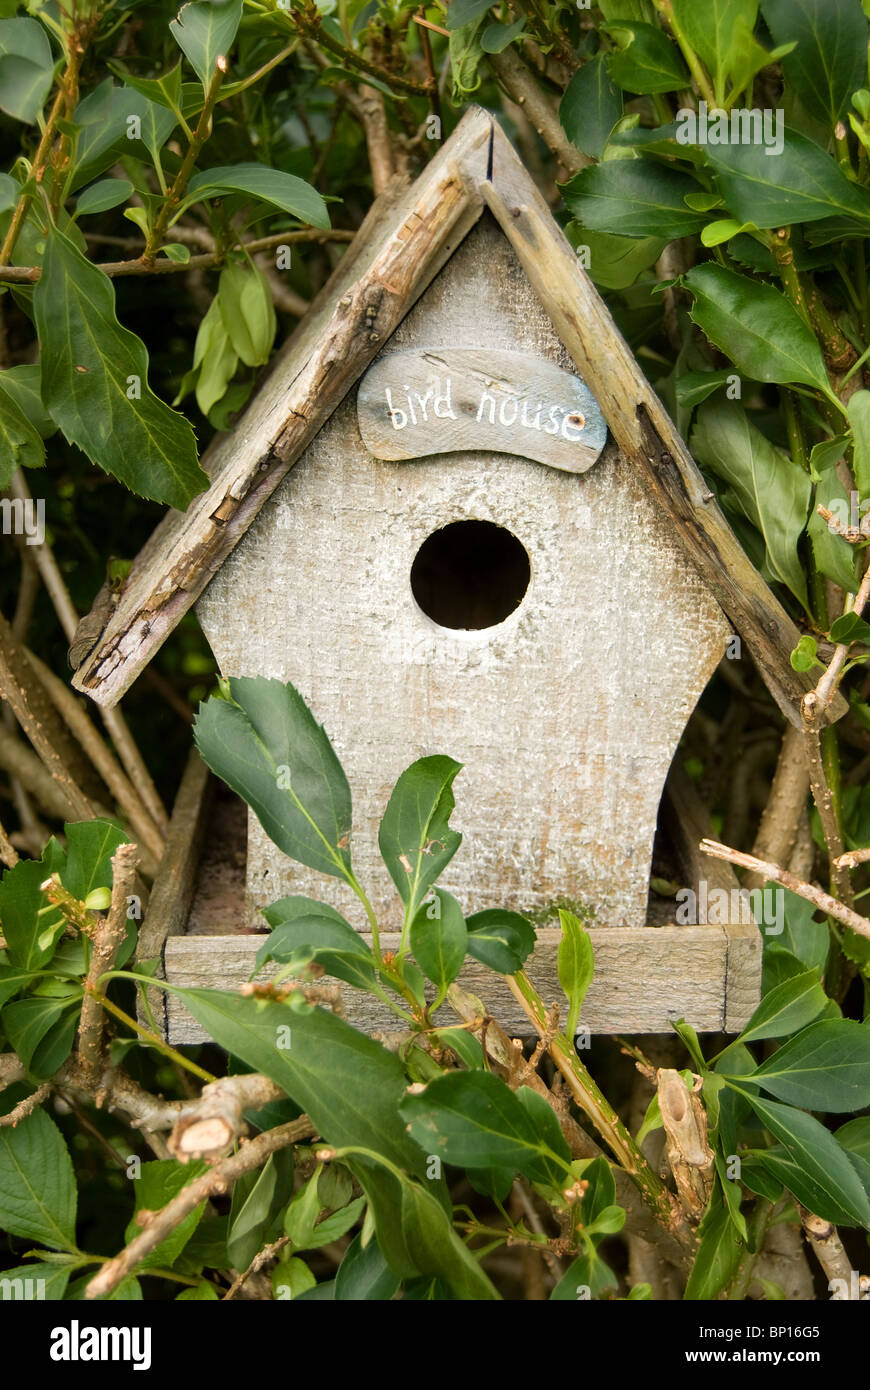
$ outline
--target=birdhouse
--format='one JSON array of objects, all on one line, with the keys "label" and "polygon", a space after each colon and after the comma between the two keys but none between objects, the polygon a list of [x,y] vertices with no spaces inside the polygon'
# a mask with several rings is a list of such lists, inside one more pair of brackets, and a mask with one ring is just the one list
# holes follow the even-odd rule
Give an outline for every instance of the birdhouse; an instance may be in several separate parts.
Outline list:
[{"label": "birdhouse", "polygon": [[[324,725],[346,770],[354,796],[353,864],[388,935],[402,923],[397,898],[378,853],[377,827],[397,775],[417,757],[444,752],[463,763],[453,821],[465,839],[442,881],[469,912],[499,905],[544,919],[530,971],[545,998],[556,998],[557,926],[545,924],[548,905],[568,902],[588,919],[597,961],[583,1019],[595,1031],[656,1032],[683,1016],[699,1030],[737,1030],[757,1004],[762,940],[728,868],[696,854],[706,827],[688,781],[672,763],[688,719],[735,633],[747,644],[786,718],[795,720],[806,683],[788,662],[799,633],[738,544],[684,445],[506,136],[486,112],[474,110],[412,187],[379,202],[236,429],[216,442],[205,462],[213,483],[182,516],[170,512],[137,562],[99,639],[73,682],[102,704],[118,699],[192,602],[224,676],[265,675],[291,681]],[[205,771],[194,763],[182,785],[167,852],[145,919],[140,956],[160,955],[167,978],[181,984],[241,984],[251,973],[263,907],[289,893],[321,898],[354,917],[347,889],[282,856],[250,812],[246,827],[224,797],[209,830],[202,798]],[[650,872],[656,828],[668,834],[688,887],[723,891],[729,908],[694,923],[678,923],[673,902],[650,903]],[[496,976],[465,978],[507,1026],[522,1027],[511,997]],[[385,1026],[377,1002],[345,987],[347,1016],[367,1028]],[[203,1036],[172,997],[165,1004],[167,1036],[176,1043]],[[231,911],[208,912],[214,883],[238,864]]]}]

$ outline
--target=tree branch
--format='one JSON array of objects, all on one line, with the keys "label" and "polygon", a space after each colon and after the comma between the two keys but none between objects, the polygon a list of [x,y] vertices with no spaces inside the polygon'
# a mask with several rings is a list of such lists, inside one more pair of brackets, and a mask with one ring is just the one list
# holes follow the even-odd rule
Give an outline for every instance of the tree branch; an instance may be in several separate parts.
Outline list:
[{"label": "tree branch", "polygon": [[699,843],[701,852],[754,871],[768,880],[777,882],[808,901],[852,930],[870,938],[870,921],[845,904],[824,891],[802,880],[776,864],[762,861],[751,855],[740,852],[706,838]]},{"label": "tree branch", "polygon": [[98,922],[91,939],[91,956],[84,987],[85,991],[79,1025],[77,1053],[82,1076],[86,1085],[94,1087],[105,1065],[104,1012],[95,994],[100,976],[111,970],[118,952],[126,937],[127,901],[133,886],[139,856],[136,844],[127,843],[118,847],[111,860],[113,878],[110,907],[107,915]]}]

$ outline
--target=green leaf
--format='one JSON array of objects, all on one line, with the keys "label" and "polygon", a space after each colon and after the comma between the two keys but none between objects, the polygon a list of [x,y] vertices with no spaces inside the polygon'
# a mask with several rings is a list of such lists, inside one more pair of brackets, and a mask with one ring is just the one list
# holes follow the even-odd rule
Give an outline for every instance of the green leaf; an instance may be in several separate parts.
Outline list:
[{"label": "green leaf", "polygon": [[426,1152],[438,1155],[447,1163],[470,1169],[492,1168],[522,1173],[534,1180],[556,1185],[566,1181],[571,1156],[557,1123],[558,1148],[549,1147],[554,1140],[553,1130],[543,1140],[532,1117],[505,1082],[487,1071],[450,1072],[429,1083],[423,1093],[405,1096],[400,1107],[412,1135]]},{"label": "green leaf", "polygon": [[271,293],[265,276],[257,268],[236,262],[228,262],[221,272],[217,299],[225,328],[234,353],[248,366],[263,365],[268,359],[277,328],[277,323]]},{"label": "green leaf", "polygon": [[856,642],[867,643],[870,639],[870,625],[855,613],[850,611],[844,614],[834,622],[830,630],[831,641],[837,644],[849,645]]},{"label": "green leaf", "polygon": [[272,1154],[261,1171],[252,1175],[252,1182],[247,1188],[236,1182],[233,1193],[229,1231],[227,1239],[227,1257],[234,1268],[246,1270],[256,1254],[269,1239],[271,1228],[292,1191],[294,1164],[292,1147]]},{"label": "green leaf", "polygon": [[39,468],[45,465],[45,446],[39,433],[31,423],[12,394],[5,389],[6,372],[0,372],[0,489],[6,490],[18,467]]},{"label": "green leaf", "polygon": [[573,220],[566,228],[566,234],[577,253],[584,247],[588,249],[588,273],[597,286],[607,289],[623,289],[633,284],[641,272],[652,266],[658,259],[667,243],[665,239],[656,237],[630,238],[592,230]]},{"label": "green leaf", "polygon": [[[200,1161],[182,1164],[172,1159],[150,1161],[142,1165],[140,1176],[134,1180],[135,1208],[137,1213],[142,1210],[153,1211],[161,1209],[192,1181],[206,1171],[206,1165]],[[151,1267],[171,1267],[193,1234],[203,1214],[206,1205],[205,1198],[135,1267],[140,1270]],[[135,1216],[128,1224],[125,1234],[125,1242],[129,1243],[142,1229]]]},{"label": "green leaf", "polygon": [[782,61],[784,75],[807,111],[832,129],[848,109],[852,94],[866,81],[868,32],[866,20],[854,0],[762,0],[762,13],[775,42],[779,44],[793,42],[797,46]]},{"label": "green leaf", "polygon": [[857,488],[862,499],[870,495],[870,390],[858,390],[851,396],[846,406],[847,414],[854,440],[853,466]]},{"label": "green leaf", "polygon": [[219,1296],[213,1285],[204,1279],[200,1279],[196,1286],[186,1288],[176,1296],[175,1301],[219,1301]]},{"label": "green leaf", "polygon": [[817,510],[820,504],[836,515],[849,515],[849,500],[844,487],[834,468],[822,474],[821,480],[816,486],[810,518],[807,529],[811,541],[816,568],[824,575],[849,592],[856,593],[858,583],[857,572],[858,567],[855,549],[833,529]]},{"label": "green leaf", "polygon": [[555,1286],[550,1296],[550,1301],[581,1301],[587,1298],[594,1300],[602,1299],[604,1294],[619,1287],[619,1279],[598,1254],[596,1250],[592,1249],[576,1259]]},{"label": "green leaf", "polygon": [[745,1247],[732,1222],[727,1206],[719,1193],[715,1192],[698,1230],[701,1238],[683,1298],[690,1301],[712,1301],[729,1282],[735,1273]]},{"label": "green leaf", "polygon": [[314,1274],[303,1260],[296,1258],[290,1258],[277,1264],[272,1273],[272,1287],[277,1300],[293,1299],[315,1286],[317,1282]]},{"label": "green leaf", "polygon": [[91,185],[80,194],[76,204],[76,216],[92,215],[109,210],[126,201],[134,191],[132,183],[125,179],[109,178]]},{"label": "green leaf", "polygon": [[195,742],[206,764],[249,804],[272,841],[288,856],[328,875],[352,881],[350,850],[351,796],[347,780],[329,739],[293,686],[273,679],[240,677],[229,680],[230,699],[213,697],[200,706],[195,725]]},{"label": "green leaf", "polygon": [[617,51],[610,53],[606,58],[609,75],[623,90],[640,94],[667,92],[689,85],[689,75],[677,49],[658,27],[646,23],[620,21],[602,26],[617,46]]},{"label": "green leaf", "polygon": [[782,1154],[769,1149],[756,1153],[757,1160],[788,1188],[794,1197],[816,1214],[837,1224],[870,1226],[870,1199],[847,1155],[830,1132],[816,1119],[802,1110],[765,1099],[747,1091],[746,1098],[765,1126],[783,1146]]},{"label": "green leaf", "polygon": [[726,93],[726,78],[738,59],[737,41],[741,33],[752,32],[757,14],[758,0],[708,0],[701,6],[689,0],[673,0],[674,17],[688,43],[706,67],[712,77],[717,103],[723,103]]},{"label": "green leaf", "polygon": [[[366,1204],[366,1199],[363,1195],[305,1230],[299,1225],[294,1225],[288,1220],[285,1227],[295,1250],[310,1249],[318,1249],[345,1235],[359,1219]],[[292,1202],[288,1212],[288,1219],[294,1204]]]},{"label": "green leaf", "polygon": [[116,313],[113,283],[78,251],[71,241],[55,228],[48,236],[42,274],[33,294],[34,314],[42,348],[42,401],[69,441],[78,445],[93,461],[138,494],[182,509],[208,484],[207,476],[198,465],[194,434],[187,420],[172,410],[152,392],[147,382],[148,356],[142,341],[118,323]]},{"label": "green leaf", "polygon": [[31,1261],[24,1265],[0,1271],[0,1301],[25,1301],[29,1303],[36,1297],[52,1301],[62,1301],[74,1267],[72,1263],[61,1265],[52,1263]]},{"label": "green leaf", "polygon": [[685,372],[676,378],[676,391],[678,403],[684,407],[690,409],[703,402],[731,377],[735,375],[729,367],[714,371]]},{"label": "green leaf", "polygon": [[764,145],[752,143],[708,146],[707,159],[729,211],[742,222],[753,222],[758,228],[774,228],[835,217],[864,232],[870,217],[870,191],[847,179],[834,159],[809,138],[786,127],[782,152],[771,158]]},{"label": "green leaf", "polygon": [[76,1185],[71,1161],[64,1141],[56,1125],[42,1109],[37,1108],[16,1125],[0,1127],[0,1227],[10,1234],[26,1240],[35,1240],[51,1249],[75,1251]]},{"label": "green leaf", "polygon": [[818,646],[815,638],[808,634],[804,634],[790,654],[790,664],[795,671],[808,671],[817,665],[821,665],[818,659]]},{"label": "green leaf", "polygon": [[362,1235],[357,1235],[346,1251],[336,1275],[335,1286],[335,1300],[340,1301],[389,1301],[397,1291],[400,1282],[398,1276],[390,1269],[376,1241],[372,1239],[363,1246]]},{"label": "green leaf", "polygon": [[411,923],[410,944],[414,956],[427,978],[435,984],[439,1000],[445,996],[448,987],[460,972],[467,951],[468,933],[461,907],[454,897],[442,889],[435,889],[431,901],[422,903]]},{"label": "green leaf", "polygon": [[569,139],[578,149],[597,159],[601,157],[613,127],[622,116],[623,104],[621,94],[608,75],[606,55],[600,54],[587,62],[573,74],[566,88],[559,107],[559,120]]},{"label": "green leaf", "polygon": [[765,937],[765,944],[791,952],[808,968],[814,968],[823,973],[827,959],[830,942],[829,929],[826,921],[816,922],[813,917],[816,910],[813,904],[786,889],[778,889],[784,895],[784,921],[782,934],[776,937]]},{"label": "green leaf", "polygon": [[512,43],[524,33],[526,21],[524,15],[510,25],[506,25],[498,23],[490,24],[484,31],[481,37],[480,44],[483,51],[488,54],[501,53]]},{"label": "green leaf", "polygon": [[467,919],[468,937],[467,949],[468,954],[499,973],[507,975],[517,973],[535,948],[535,930],[529,920],[519,914],[501,909],[489,909],[474,914]]},{"label": "green leaf", "polygon": [[560,909],[559,913],[562,935],[558,950],[558,971],[559,981],[568,1001],[569,1008],[565,1031],[569,1039],[575,1038],[582,1003],[593,977],[594,969],[594,952],[588,933],[582,923],[570,912]]},{"label": "green leaf", "polygon": [[303,1013],[275,1000],[258,1000],[216,990],[188,989],[177,991],[188,1009],[216,1042],[256,1070],[266,1072],[309,1116],[326,1143],[341,1147],[349,1145],[370,1149],[394,1163],[424,1176],[425,1158],[408,1137],[397,1112],[407,1084],[400,1060],[374,1039],[357,1031],[339,1017],[318,1008]]},{"label": "green leaf", "polygon": [[462,27],[478,19],[487,13],[491,6],[493,0],[450,0],[447,16],[447,28],[452,31]]},{"label": "green leaf", "polygon": [[42,438],[49,438],[58,428],[43,406],[41,396],[41,370],[38,363],[21,365],[3,370],[0,374],[0,388],[11,398],[33,427]]},{"label": "green leaf", "polygon": [[109,820],[97,818],[89,821],[66,823],[64,829],[67,840],[67,855],[66,862],[60,873],[62,885],[82,903],[95,889],[112,887],[113,878],[111,860],[118,847],[128,841],[128,837],[120,826]]},{"label": "green leaf", "polygon": [[[136,91],[150,102],[174,110],[181,109],[186,117],[202,106],[202,94],[198,84],[186,84],[185,101],[182,94],[182,61],[180,56],[174,67],[158,78],[142,78],[128,71],[121,63],[108,59],[107,66],[126,86]],[[224,87],[221,96],[227,95]]]},{"label": "green leaf", "polygon": [[709,400],[699,409],[691,439],[691,446],[695,457],[733,487],[746,516],[763,535],[767,549],[767,560],[774,574],[806,606],[806,576],[797,548],[806,520],[812,486],[808,475],[778,450],[750,422],[739,403],[723,400]]},{"label": "green leaf", "polygon": [[826,1007],[828,999],[820,984],[817,970],[812,969],[787,980],[769,992],[762,1000],[740,1036],[740,1040],[744,1043],[763,1039],[784,1037],[810,1024]]},{"label": "green leaf", "polygon": [[741,373],[757,381],[806,384],[827,393],[830,388],[818,340],[790,302],[772,286],[755,281],[718,265],[706,264],[693,268],[685,277],[685,283],[695,297],[691,317],[713,343],[729,356]]},{"label": "green leaf", "polygon": [[834,1019],[815,1023],[790,1039],[759,1067],[749,1079],[782,1100],[794,1105],[821,1111],[838,1112],[861,1109],[870,1104],[870,1030],[854,1020]]},{"label": "green leaf", "polygon": [[263,164],[244,163],[236,165],[212,168],[198,173],[190,180],[187,193],[180,206],[180,212],[192,203],[236,193],[248,200],[253,199],[268,204],[296,217],[303,223],[325,230],[330,228],[329,214],[325,203],[319,193],[307,183],[296,176]]},{"label": "green leaf", "polygon": [[459,848],[463,836],[449,827],[449,818],[455,806],[452,784],[462,765],[449,757],[434,755],[417,760],[401,774],[390,797],[379,828],[379,848],[390,875],[406,907],[406,919],[414,916],[432,886]]},{"label": "green leaf", "polygon": [[54,74],[54,58],[45,28],[35,18],[16,17],[0,20],[0,109],[16,119],[29,124],[36,122],[52,87]]},{"label": "green leaf", "polygon": [[371,950],[362,935],[353,928],[338,911],[327,904],[300,896],[281,899],[264,910],[263,914],[273,931],[258,951],[255,964],[257,970],[269,960],[288,961],[298,950],[308,947],[313,949],[316,957],[323,948],[357,955],[368,960],[372,959]]},{"label": "green leaf", "polygon": [[12,1002],[3,1009],[2,1020],[9,1042],[28,1072],[38,1079],[47,1078],[55,1072],[69,1053],[74,1039],[81,1002],[81,993],[77,990],[72,998],[68,995],[60,998],[33,996]]},{"label": "green leaf", "polygon": [[69,190],[72,194],[89,183],[122,157],[149,158],[156,164],[160,150],[178,123],[174,113],[150,101],[129,87],[117,87],[107,78],[80,102],[74,113],[74,122],[79,128],[76,144],[75,166]]},{"label": "green leaf", "polygon": [[636,237],[658,237],[669,240],[699,232],[707,219],[705,214],[691,210],[685,203],[686,195],[699,191],[699,183],[685,174],[643,158],[611,160],[582,169],[562,186],[564,200],[571,214],[591,229]]},{"label": "green leaf", "polygon": [[38,912],[47,903],[40,887],[48,876],[63,866],[65,855],[53,838],[46,847],[41,860],[22,860],[4,874],[0,886],[0,913],[9,959],[13,965],[29,971],[37,970],[49,960],[54,951],[55,941],[51,936],[52,931],[59,933],[63,929],[64,920],[57,908],[38,917]]},{"label": "green leaf", "polygon": [[192,65],[206,90],[214,74],[216,61],[219,56],[228,57],[241,20],[243,0],[206,0],[205,4],[197,0],[192,0],[181,7],[176,18],[170,22],[169,28],[179,46]]}]

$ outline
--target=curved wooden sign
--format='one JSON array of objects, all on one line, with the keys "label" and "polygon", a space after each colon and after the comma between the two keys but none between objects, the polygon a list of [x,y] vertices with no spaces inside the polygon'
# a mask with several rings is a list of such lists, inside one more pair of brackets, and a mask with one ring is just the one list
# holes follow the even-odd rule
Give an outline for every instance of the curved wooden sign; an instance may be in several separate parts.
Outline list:
[{"label": "curved wooden sign", "polygon": [[604,447],[608,429],[596,402],[581,378],[524,352],[483,348],[437,348],[393,352],[379,358],[362,377],[357,396],[358,423],[363,443],[378,460],[399,461],[436,454],[483,449],[531,459],[568,472],[582,473],[592,466]]}]

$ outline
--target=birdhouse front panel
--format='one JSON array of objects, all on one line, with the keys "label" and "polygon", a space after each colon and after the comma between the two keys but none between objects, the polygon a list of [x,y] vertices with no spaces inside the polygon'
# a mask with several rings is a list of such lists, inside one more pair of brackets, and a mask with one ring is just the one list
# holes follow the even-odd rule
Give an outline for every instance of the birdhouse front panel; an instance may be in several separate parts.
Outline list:
[{"label": "birdhouse front panel", "polygon": [[[599,925],[645,926],[652,843],[665,776],[686,722],[722,655],[730,630],[714,599],[674,540],[659,509],[606,432],[598,410],[503,235],[487,215],[460,246],[266,504],[200,599],[197,613],[224,675],[265,675],[292,681],[326,729],[346,770],[354,797],[353,865],[385,926],[398,926],[402,913],[376,847],[379,820],[399,773],[422,754],[447,753],[463,763],[453,821],[465,840],[442,880],[469,912],[498,905],[524,911],[567,897],[593,908]],[[249,924],[262,925],[258,909],[285,894],[302,893],[334,903],[363,929],[350,890],[283,857],[250,815],[247,869]]]}]

